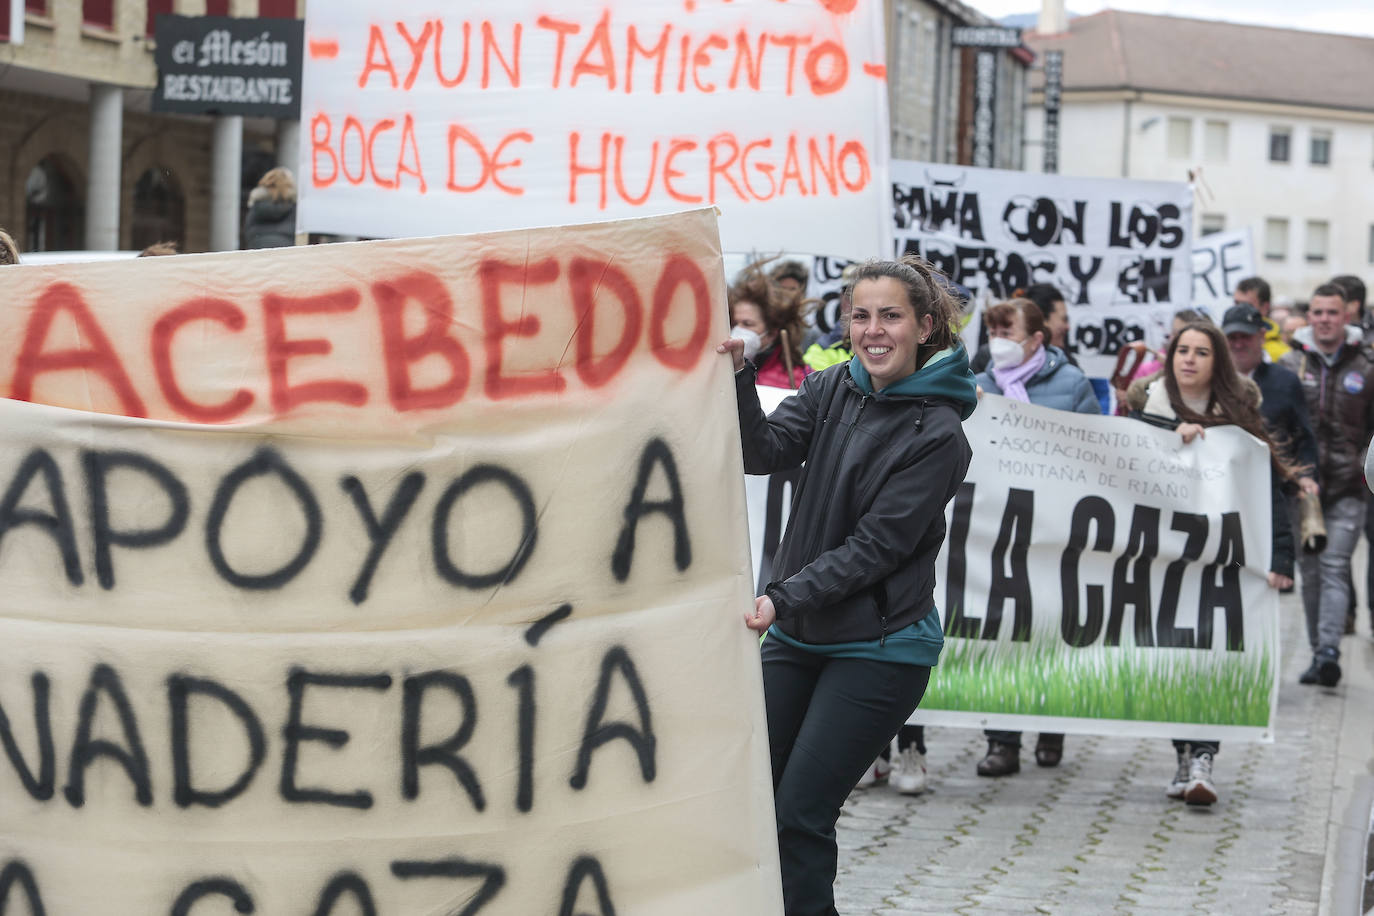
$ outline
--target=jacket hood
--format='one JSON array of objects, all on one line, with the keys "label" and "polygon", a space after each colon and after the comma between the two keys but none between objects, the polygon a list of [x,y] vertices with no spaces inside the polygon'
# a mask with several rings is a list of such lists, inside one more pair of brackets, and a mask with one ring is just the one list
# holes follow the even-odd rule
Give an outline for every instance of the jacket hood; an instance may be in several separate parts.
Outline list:
[{"label": "jacket hood", "polygon": [[1046,355],[1044,365],[1034,374],[1033,379],[1044,379],[1055,373],[1063,366],[1069,364],[1066,354],[1060,349],[1051,345],[1043,346]]},{"label": "jacket hood", "polygon": [[[1295,348],[1299,346],[1303,349],[1313,350],[1315,346],[1311,326],[1303,326],[1295,331],[1292,338]],[[1345,327],[1346,343],[1357,346],[1363,342],[1363,332],[1360,326],[1347,324]]]},{"label": "jacket hood", "polygon": [[[897,395],[909,397],[938,397],[955,402],[964,421],[970,417],[977,405],[976,382],[970,369],[966,348],[957,340],[954,346],[933,355],[921,369],[882,390],[882,395]],[[849,363],[850,376],[864,394],[874,394],[871,378],[856,355]]]}]

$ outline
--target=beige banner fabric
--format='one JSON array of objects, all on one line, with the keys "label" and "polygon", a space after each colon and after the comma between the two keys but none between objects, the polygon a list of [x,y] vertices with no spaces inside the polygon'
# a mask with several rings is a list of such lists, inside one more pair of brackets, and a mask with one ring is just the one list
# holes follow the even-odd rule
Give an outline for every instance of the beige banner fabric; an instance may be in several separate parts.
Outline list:
[{"label": "beige banner fabric", "polygon": [[59,914],[244,913],[761,913],[781,911],[757,646],[739,620],[752,595],[730,366],[711,349],[727,333],[718,237],[711,211],[583,227],[4,271],[0,335],[8,396],[0,413],[0,907]]}]

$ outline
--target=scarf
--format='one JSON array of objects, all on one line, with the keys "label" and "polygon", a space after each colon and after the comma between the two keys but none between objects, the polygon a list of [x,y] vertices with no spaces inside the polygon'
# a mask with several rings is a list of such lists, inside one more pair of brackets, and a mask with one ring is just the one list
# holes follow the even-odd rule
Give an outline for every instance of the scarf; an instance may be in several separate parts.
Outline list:
[{"label": "scarf", "polygon": [[1045,349],[1042,345],[1027,359],[1019,365],[1006,369],[991,368],[992,376],[1006,397],[1025,403],[1030,403],[1025,383],[1045,365],[1047,354]]}]

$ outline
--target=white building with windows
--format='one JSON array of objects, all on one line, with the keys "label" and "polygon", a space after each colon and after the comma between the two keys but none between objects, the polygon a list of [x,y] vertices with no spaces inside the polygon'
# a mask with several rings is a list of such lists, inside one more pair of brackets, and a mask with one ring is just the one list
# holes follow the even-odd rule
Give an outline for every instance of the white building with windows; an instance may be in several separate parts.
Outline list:
[{"label": "white building with windows", "polygon": [[[1064,51],[1059,161],[1061,174],[1194,182],[1197,233],[1250,228],[1261,275],[1271,283],[1275,295],[1305,300],[1319,283],[1346,272],[1374,280],[1374,39],[1108,10],[1073,20],[1065,33],[1027,35],[1027,43],[1041,58],[1046,50]],[[1027,171],[1041,169],[1044,97],[1037,73],[1027,121]]]}]

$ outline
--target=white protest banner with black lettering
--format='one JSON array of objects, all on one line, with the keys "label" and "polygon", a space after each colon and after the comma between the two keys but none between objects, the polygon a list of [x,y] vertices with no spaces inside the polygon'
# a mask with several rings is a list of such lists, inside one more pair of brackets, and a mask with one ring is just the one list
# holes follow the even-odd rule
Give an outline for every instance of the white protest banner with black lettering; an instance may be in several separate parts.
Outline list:
[{"label": "white protest banner with black lettering", "polygon": [[1265,446],[1236,427],[1217,427],[1185,447],[1176,433],[1134,420],[1057,411],[988,395],[964,426],[975,455],[967,477],[949,508],[947,542],[937,562],[936,602],[945,622],[946,648],[914,721],[984,727],[1202,739],[1272,740],[1271,724],[1279,691],[1278,596],[1266,583],[1272,549],[1269,454]]},{"label": "white protest banner with black lettering", "polygon": [[917,252],[971,293],[977,306],[1009,298],[1014,291],[1041,282],[1053,284],[1066,295],[1072,329],[1072,344],[1080,365],[1090,377],[1110,377],[1122,345],[1140,338],[1157,348],[1168,331],[1172,313],[1190,303],[1191,274],[1191,191],[1182,183],[1086,178],[894,160],[892,167],[894,217],[898,253]]},{"label": "white protest banner with black lettering", "polygon": [[1192,288],[1192,306],[1209,310],[1215,322],[1220,323],[1226,310],[1233,305],[1236,288],[1240,281],[1257,273],[1249,227],[1232,232],[1214,233],[1194,239],[1192,254],[1193,275]]},{"label": "white protest banner with black lettering", "polygon": [[489,4],[407,3],[400,12],[368,0],[311,0],[306,15],[307,48],[302,115],[300,226],[305,230],[377,237],[514,228],[656,214],[707,204],[721,207],[721,233],[731,251],[767,244],[787,250],[858,257],[887,250],[888,130],[883,5],[879,0],[710,0],[565,0],[555,5],[525,0]]},{"label": "white protest banner with black lettering", "polygon": [[141,916],[234,907],[241,912],[541,912],[756,913],[781,911],[757,642],[741,624],[752,597],[731,366],[712,349],[726,333],[715,215],[709,211],[585,227],[6,270],[0,328],[9,398],[0,403],[0,742],[0,910]]},{"label": "white protest banner with black lettering", "polygon": [[[1277,595],[1265,582],[1271,550],[1268,456],[1264,446],[1233,427],[1209,429],[1206,438],[1181,447],[1178,435],[1137,421],[1060,412],[986,395],[965,428],[975,455],[965,482],[947,512],[948,540],[937,562],[936,606],[946,629],[946,646],[913,723],[1175,738],[1269,740],[1278,687]],[[790,514],[793,480],[787,475],[747,478],[757,591],[772,580],[767,561]]]}]

